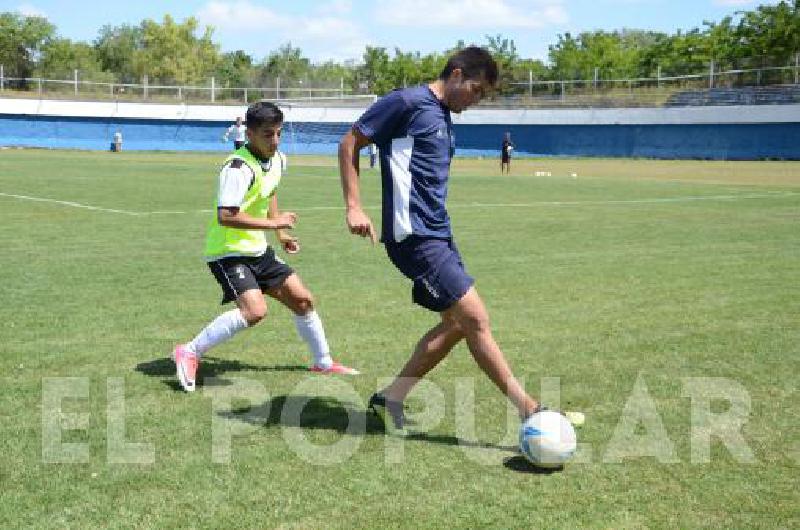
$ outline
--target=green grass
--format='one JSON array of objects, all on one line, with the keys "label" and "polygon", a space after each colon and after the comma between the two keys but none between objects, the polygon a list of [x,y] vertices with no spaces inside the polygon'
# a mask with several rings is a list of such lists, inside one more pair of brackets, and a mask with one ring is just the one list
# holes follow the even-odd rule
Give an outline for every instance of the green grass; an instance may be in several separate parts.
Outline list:
[{"label": "green grass", "polygon": [[[410,304],[410,286],[391,266],[380,248],[347,234],[341,209],[341,197],[333,159],[294,158],[279,194],[283,209],[298,211],[302,253],[288,259],[314,293],[334,351],[364,374],[308,404],[299,423],[280,414],[314,392],[297,385],[328,382],[299,369],[308,361],[286,310],[271,303],[267,321],[211,352],[202,373],[222,379],[214,391],[230,389],[238,377],[263,386],[270,409],[265,425],[252,425],[244,419],[245,402],[234,400],[227,411],[214,412],[207,388],[191,396],[176,392],[169,352],[176,341],[188,339],[220,311],[218,289],[202,260],[202,241],[220,157],[206,155],[5,150],[0,159],[0,233],[4,247],[0,263],[0,527],[478,528],[800,527],[800,421],[797,378],[800,365],[800,164],[596,160],[515,160],[512,176],[497,175],[497,161],[461,160],[454,166],[449,203],[459,247],[491,314],[496,336],[517,373],[537,395],[542,377],[560,377],[561,406],[585,411],[588,423],[579,431],[580,442],[591,446],[590,462],[570,464],[561,473],[535,474],[513,451],[516,423],[506,424],[506,401],[480,373],[462,344],[429,378],[445,395],[445,417],[425,435],[404,442],[402,463],[394,463],[398,441],[383,436],[370,416],[357,450],[341,463],[321,467],[303,460],[288,435],[300,433],[319,446],[342,440],[349,412],[357,414],[382,378],[394,375],[435,316]],[[691,463],[691,409],[683,378],[724,377],[742,386],[751,399],[751,413],[741,432],[757,463],[739,463],[719,441],[712,443],[710,463]],[[644,382],[680,462],[669,464],[644,456],[612,464],[603,461],[637,378]],[[90,398],[65,398],[63,412],[88,415],[88,428],[62,432],[63,442],[88,442],[90,455],[84,463],[45,463],[42,450],[43,378],[85,377]],[[114,464],[107,461],[107,380],[124,379],[126,441],[153,444],[153,464]],[[234,428],[252,427],[251,433],[233,438],[230,464],[211,461],[212,425],[227,419]],[[457,441],[456,409],[464,410],[463,382],[474,385],[476,430],[465,450]],[[379,205],[379,178],[369,171],[363,178],[365,204]],[[7,194],[67,201],[139,214],[131,215],[11,197]],[[725,411],[725,400],[715,400],[712,411]],[[537,170],[552,172],[552,177],[532,177]]]}]

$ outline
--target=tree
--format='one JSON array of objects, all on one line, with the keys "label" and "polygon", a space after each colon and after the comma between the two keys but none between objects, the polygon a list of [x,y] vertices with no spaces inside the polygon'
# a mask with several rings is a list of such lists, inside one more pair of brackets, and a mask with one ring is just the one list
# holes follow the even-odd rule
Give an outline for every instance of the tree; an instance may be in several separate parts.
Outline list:
[{"label": "tree", "polygon": [[40,59],[36,70],[39,76],[54,79],[71,79],[75,69],[79,70],[82,79],[98,82],[106,82],[113,81],[113,74],[104,72],[93,47],[85,42],[75,42],[61,37],[52,39],[43,46]]},{"label": "tree", "polygon": [[750,49],[750,56],[757,56],[768,57],[778,64],[789,62],[800,50],[800,0],[795,0],[791,2],[782,1],[775,5],[760,5],[753,11],[739,13],[743,15],[738,26],[738,31],[742,44]]},{"label": "tree", "polygon": [[500,94],[510,94],[516,91],[512,84],[515,80],[515,67],[519,62],[520,58],[517,52],[515,42],[511,39],[505,38],[498,33],[496,36],[486,35],[488,42],[487,48],[497,63],[499,71],[498,86],[498,90]]},{"label": "tree", "polygon": [[388,64],[388,76],[391,80],[393,87],[405,87],[419,84],[424,81],[421,78],[419,64],[421,56],[418,52],[404,52],[399,48],[395,48],[395,52],[393,57]]},{"label": "tree", "polygon": [[639,76],[643,50],[657,40],[657,35],[648,31],[624,29],[620,31],[609,32],[603,31],[584,32],[574,39],[569,33],[559,36],[559,42],[554,46],[550,46],[550,56],[557,76],[563,79],[573,79],[594,80],[596,68],[599,79],[631,78]]},{"label": "tree", "polygon": [[419,77],[421,82],[431,81],[438,78],[444,67],[450,54],[443,54],[434,52],[423,56],[422,55],[419,61]]},{"label": "tree", "polygon": [[113,73],[118,81],[129,83],[140,81],[134,67],[133,59],[143,46],[142,39],[142,31],[140,27],[124,25],[114,27],[107,25],[101,28],[98,36],[93,43],[94,49],[102,70]]},{"label": "tree", "polygon": [[[29,17],[13,13],[0,13],[0,62],[3,66],[5,77],[27,78],[32,76],[37,61],[42,49],[55,36],[55,26],[42,17]],[[26,88],[27,83],[23,81],[16,83],[21,88]]]},{"label": "tree", "polygon": [[273,78],[279,77],[286,81],[291,80],[296,81],[306,78],[310,68],[310,60],[303,56],[302,49],[292,46],[291,41],[280,47],[277,51],[273,52],[264,60],[263,65],[264,73]]},{"label": "tree", "polygon": [[556,44],[548,46],[548,53],[551,64],[551,68],[555,79],[569,79],[575,77],[581,68],[580,49],[580,41],[572,36],[570,32],[556,35],[558,40]]},{"label": "tree", "polygon": [[376,94],[382,95],[397,87],[393,79],[389,70],[390,60],[386,49],[382,47],[375,47],[367,46],[363,56],[364,64],[358,68],[358,76],[359,82],[366,82],[368,90]]},{"label": "tree", "polygon": [[697,27],[685,33],[679,32],[672,37],[662,56],[662,71],[670,75],[678,75],[693,74],[708,71],[711,56],[705,36]]},{"label": "tree", "polygon": [[746,48],[740,43],[740,36],[731,16],[726,16],[718,24],[710,21],[704,21],[703,25],[707,27],[705,32],[707,43],[707,47],[710,58],[716,63],[717,67],[726,69],[734,66],[736,58],[742,57],[742,53]]},{"label": "tree", "polygon": [[652,40],[649,46],[641,51],[639,59],[639,72],[642,77],[656,77],[661,69],[667,71],[664,61],[664,54],[671,53],[672,37],[665,33],[652,33]]},{"label": "tree", "polygon": [[337,88],[341,87],[342,83],[346,86],[350,86],[354,77],[354,67],[336,63],[333,61],[328,61],[320,64],[312,65],[308,74],[309,82],[318,87]]},{"label": "tree", "polygon": [[214,71],[219,55],[219,45],[214,43],[211,38],[214,29],[206,27],[201,38],[194,35],[199,26],[195,17],[190,17],[182,23],[176,23],[170,15],[165,15],[161,24],[149,19],[141,23],[141,46],[133,55],[133,69],[139,78],[147,74],[151,81],[182,84],[204,83]]},{"label": "tree", "polygon": [[[105,79],[137,84],[146,74],[152,83],[206,84],[210,76],[216,76],[220,86],[234,87],[257,86],[271,87],[279,77],[282,88],[311,87],[338,88],[343,80],[355,90],[383,94],[394,88],[424,83],[437,78],[451,54],[467,46],[461,39],[451,49],[425,54],[395,48],[392,54],[382,47],[365,47],[361,64],[328,62],[313,65],[298,48],[286,43],[271,53],[258,65],[242,50],[220,54],[218,45],[212,40],[213,30],[208,26],[200,33],[196,19],[189,18],[179,23],[167,14],[160,23],[147,19],[137,25],[103,26],[91,45],[58,37],[54,26],[42,17],[28,17],[13,13],[0,13],[0,59],[6,77],[31,77],[34,73],[71,79],[73,68],[79,68],[82,78]],[[702,27],[670,34],[632,29],[583,32],[577,35],[563,33],[548,49],[550,64],[520,57],[514,40],[500,35],[486,35],[486,45],[500,67],[500,94],[513,94],[523,92],[531,73],[536,80],[576,79],[591,82],[597,70],[600,79],[654,77],[659,70],[662,76],[683,75],[707,72],[712,59],[717,69],[728,69],[793,64],[800,49],[800,0],[783,0],[775,4],[760,6],[751,11],[740,11],[717,22],[704,20]]]},{"label": "tree", "polygon": [[250,85],[253,72],[253,62],[251,57],[242,50],[238,50],[223,54],[218,61],[214,74],[221,86],[242,88]]}]

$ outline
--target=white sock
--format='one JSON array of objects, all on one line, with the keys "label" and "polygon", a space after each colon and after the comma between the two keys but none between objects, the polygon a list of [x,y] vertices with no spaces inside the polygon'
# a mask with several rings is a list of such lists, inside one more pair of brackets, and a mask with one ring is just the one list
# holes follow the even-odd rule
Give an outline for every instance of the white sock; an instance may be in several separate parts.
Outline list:
[{"label": "white sock", "polygon": [[316,311],[313,310],[305,315],[295,315],[295,324],[298,333],[308,346],[309,350],[313,356],[315,365],[324,368],[330,367],[333,363],[322,323]]},{"label": "white sock", "polygon": [[224,313],[220,315],[205,327],[192,341],[187,344],[187,348],[200,356],[213,347],[218,345],[229,339],[238,332],[248,327],[246,320],[242,316],[241,312],[238,308]]}]

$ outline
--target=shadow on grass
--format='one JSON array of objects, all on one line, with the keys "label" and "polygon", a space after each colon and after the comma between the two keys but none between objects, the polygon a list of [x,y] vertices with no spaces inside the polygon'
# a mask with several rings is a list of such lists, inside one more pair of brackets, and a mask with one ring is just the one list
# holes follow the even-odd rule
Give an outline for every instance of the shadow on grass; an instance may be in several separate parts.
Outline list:
[{"label": "shadow on grass", "polygon": [[[276,397],[259,406],[239,408],[219,413],[221,417],[267,427],[279,426],[331,430],[342,434],[385,435],[383,423],[370,411],[342,403],[336,399],[314,396],[285,395]],[[203,387],[203,378],[209,378],[208,385],[223,386],[232,384],[219,376],[227,372],[246,371],[306,371],[308,367],[301,365],[284,365],[262,366],[211,357],[203,357],[198,386]],[[438,435],[413,431],[413,420],[407,420],[410,432],[403,440],[476,448],[492,449],[517,453],[518,447],[487,443],[463,439],[450,435]],[[176,393],[183,391],[175,376],[175,364],[171,358],[162,358],[138,364],[135,368],[137,372],[153,377],[166,378],[162,382]],[[363,432],[348,431],[352,418],[365,415]],[[300,412],[292,414],[284,414],[285,410]]]},{"label": "shadow on grass", "polygon": [[503,463],[506,468],[516,472],[530,474],[538,474],[549,475],[555,473],[562,472],[564,467],[550,468],[542,468],[536,467],[532,464],[524,457],[518,454],[517,456],[506,458]]},{"label": "shadow on grass", "polygon": [[[278,426],[330,430],[343,434],[348,433],[355,435],[385,435],[383,423],[376,415],[366,409],[353,407],[352,404],[342,403],[336,399],[313,396],[291,395],[283,395],[274,398],[257,407],[246,407],[220,412],[220,416],[230,419],[263,426],[267,428]],[[454,446],[493,449],[518,453],[518,447],[486,443],[461,439],[455,436],[413,432],[413,423],[408,421],[410,433],[402,439],[409,441],[415,441]],[[352,417],[355,421],[355,425],[359,425],[359,420],[365,416],[363,432],[357,427],[350,429]]]},{"label": "shadow on grass", "polygon": [[[216,378],[215,384],[219,386],[228,384],[219,376],[229,372],[251,371],[256,372],[308,371],[308,367],[301,365],[270,365],[264,366],[245,363],[235,360],[222,359],[204,355],[198,373],[197,387],[202,387],[204,378]],[[183,391],[175,378],[175,364],[172,358],[160,358],[150,361],[141,363],[134,367],[136,371],[151,377],[170,378],[162,382],[174,391]]]}]

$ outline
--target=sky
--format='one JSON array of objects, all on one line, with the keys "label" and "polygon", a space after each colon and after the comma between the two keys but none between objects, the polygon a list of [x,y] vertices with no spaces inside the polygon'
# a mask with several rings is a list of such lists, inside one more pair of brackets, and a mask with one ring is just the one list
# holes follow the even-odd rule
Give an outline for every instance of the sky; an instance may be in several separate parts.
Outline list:
[{"label": "sky", "polygon": [[167,0],[108,1],[99,9],[97,0],[0,0],[0,12],[9,11],[44,16],[55,25],[59,36],[89,42],[93,41],[103,25],[137,25],[144,19],[161,20],[166,13],[181,21],[193,15],[204,26],[214,26],[213,39],[224,52],[242,49],[258,62],[285,43],[290,42],[314,62],[359,60],[366,45],[386,47],[391,52],[397,47],[404,51],[441,52],[463,40],[468,44],[486,44],[486,35],[500,35],[514,40],[520,57],[547,60],[548,45],[556,43],[560,33],[629,28],[655,30],[669,33],[701,26],[704,20],[716,21],[739,10],[750,10],[761,4],[776,4],[777,0],[432,0],[185,0],[178,2]]}]

